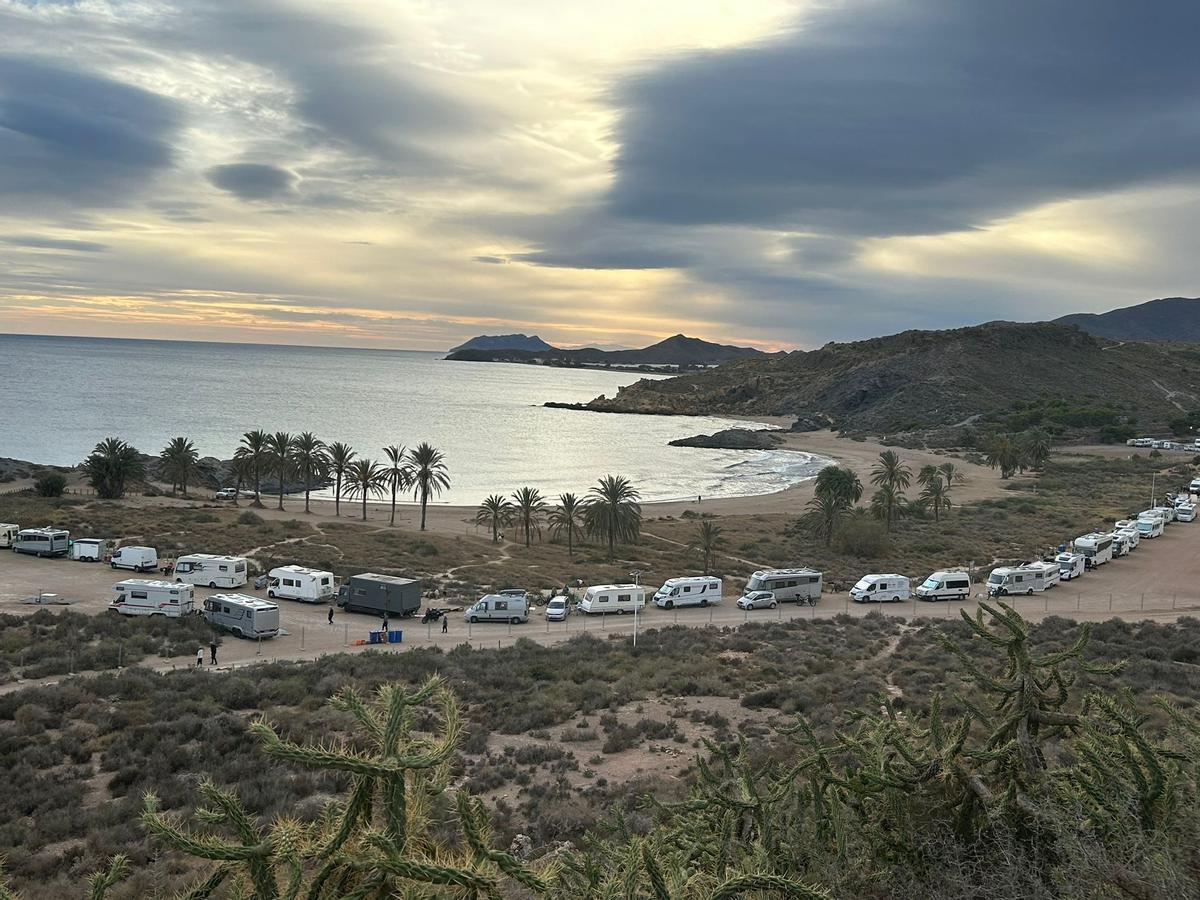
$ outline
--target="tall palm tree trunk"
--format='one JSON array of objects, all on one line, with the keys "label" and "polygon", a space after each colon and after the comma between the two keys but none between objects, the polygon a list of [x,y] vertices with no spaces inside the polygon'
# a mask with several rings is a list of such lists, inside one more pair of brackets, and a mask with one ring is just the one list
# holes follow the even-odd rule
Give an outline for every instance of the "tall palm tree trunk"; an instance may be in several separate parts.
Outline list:
[{"label": "tall palm tree trunk", "polygon": [[335,478],[335,517],[340,515],[340,500],[342,484],[342,475],[339,471]]},{"label": "tall palm tree trunk", "polygon": [[421,515],[420,530],[422,531],[426,530],[426,514],[429,490],[427,485],[423,485],[421,492]]},{"label": "tall palm tree trunk", "polygon": [[391,487],[391,506],[390,525],[394,527],[395,523],[396,500],[397,485],[395,480],[393,477]]}]

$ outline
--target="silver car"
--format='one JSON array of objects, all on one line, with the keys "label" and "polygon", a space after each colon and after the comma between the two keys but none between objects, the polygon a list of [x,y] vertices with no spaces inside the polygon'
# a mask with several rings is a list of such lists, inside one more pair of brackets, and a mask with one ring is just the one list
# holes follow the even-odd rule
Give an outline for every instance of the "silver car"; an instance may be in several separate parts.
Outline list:
[{"label": "silver car", "polygon": [[768,608],[773,609],[777,607],[777,601],[774,592],[768,591],[751,591],[739,598],[736,604],[738,608],[746,610]]},{"label": "silver car", "polygon": [[572,611],[566,598],[562,597],[554,597],[549,601],[544,614],[547,621],[565,621]]}]

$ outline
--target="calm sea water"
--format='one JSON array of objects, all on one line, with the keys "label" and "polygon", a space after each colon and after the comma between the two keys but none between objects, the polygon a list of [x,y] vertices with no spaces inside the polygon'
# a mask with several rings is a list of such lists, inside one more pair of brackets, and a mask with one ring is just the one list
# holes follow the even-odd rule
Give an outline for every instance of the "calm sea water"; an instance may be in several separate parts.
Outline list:
[{"label": "calm sea water", "polygon": [[314,432],[327,441],[347,441],[362,454],[378,458],[384,445],[429,441],[444,451],[453,485],[440,502],[475,504],[488,494],[533,485],[550,496],[569,490],[582,493],[605,473],[630,477],[648,500],[769,493],[814,475],[827,460],[793,452],[730,451],[669,447],[669,440],[729,427],[729,421],[707,417],[671,417],[600,414],[543,408],[544,401],[581,402],[615,390],[643,376],[633,373],[446,361],[433,353],[230,344],[0,335],[0,456],[64,465],[77,464],[103,436],[118,435],[145,452],[156,453],[174,435],[191,437],[202,456],[231,457],[243,432],[254,429]]}]

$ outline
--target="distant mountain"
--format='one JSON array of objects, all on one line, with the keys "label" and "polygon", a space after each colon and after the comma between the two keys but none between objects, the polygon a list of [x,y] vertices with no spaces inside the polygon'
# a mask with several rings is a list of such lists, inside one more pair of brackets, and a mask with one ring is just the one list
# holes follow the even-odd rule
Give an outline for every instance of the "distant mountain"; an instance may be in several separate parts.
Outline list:
[{"label": "distant mountain", "polygon": [[495,351],[500,350],[543,351],[556,349],[536,335],[529,336],[524,334],[510,334],[506,335],[483,335],[475,337],[456,347],[452,348],[449,352],[454,353],[465,350],[474,350]]},{"label": "distant mountain", "polygon": [[1073,325],[1093,335],[1122,340],[1168,342],[1200,342],[1200,298],[1174,297],[1154,300],[1100,314],[1081,313],[1064,316],[1054,320],[1055,324]]},{"label": "distant mountain", "polygon": [[446,359],[464,361],[519,362],[554,366],[623,367],[656,366],[689,367],[708,367],[742,359],[765,357],[763,351],[751,348],[722,345],[679,334],[642,349],[608,351],[592,347],[573,350],[556,349],[551,347],[537,350],[521,349],[469,347],[453,350]]}]

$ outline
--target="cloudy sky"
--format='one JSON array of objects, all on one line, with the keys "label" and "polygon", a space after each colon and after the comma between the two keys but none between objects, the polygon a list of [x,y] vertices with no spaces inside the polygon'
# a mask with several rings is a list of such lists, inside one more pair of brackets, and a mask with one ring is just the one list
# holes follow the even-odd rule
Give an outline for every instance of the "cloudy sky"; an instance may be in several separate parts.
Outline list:
[{"label": "cloudy sky", "polygon": [[1120,0],[854,0],[818,2],[779,0],[525,0],[500,5],[489,0],[175,0],[0,0],[0,332],[106,335],[441,349],[479,332],[534,331],[553,342],[641,345],[679,331],[723,342],[803,348],[900,330],[1095,311],[1197,291],[1196,235],[1200,230],[1200,4],[1187,0],[1140,5]]}]

